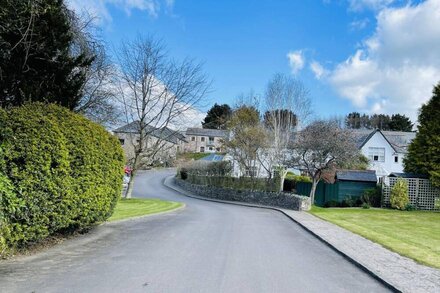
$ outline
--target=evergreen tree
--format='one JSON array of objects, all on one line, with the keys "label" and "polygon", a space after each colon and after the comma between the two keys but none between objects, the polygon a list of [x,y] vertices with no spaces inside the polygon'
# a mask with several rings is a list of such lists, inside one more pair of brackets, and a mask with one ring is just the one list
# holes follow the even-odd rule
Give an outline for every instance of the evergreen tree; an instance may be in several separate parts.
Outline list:
[{"label": "evergreen tree", "polygon": [[413,124],[409,118],[404,115],[397,114],[393,114],[395,115],[392,115],[391,120],[389,123],[389,126],[390,130],[397,131],[404,131],[408,132],[412,131]]},{"label": "evergreen tree", "polygon": [[404,160],[405,172],[411,172],[425,174],[429,175],[432,183],[435,187],[440,187],[440,83],[434,87],[432,98],[425,104],[421,108],[419,112],[419,122],[418,131],[415,138],[409,146],[407,155]]},{"label": "evergreen tree", "polygon": [[91,64],[93,57],[87,57],[74,46],[70,13],[62,0],[0,0],[0,107],[18,106],[28,101],[39,101],[51,103],[56,103],[71,109],[76,107],[81,97],[81,89],[85,79],[85,68]]},{"label": "evergreen tree", "polygon": [[203,128],[214,129],[226,129],[226,125],[230,118],[231,118],[232,112],[232,111],[229,105],[225,104],[219,106],[216,102],[213,107],[207,112],[207,114],[202,123]]}]

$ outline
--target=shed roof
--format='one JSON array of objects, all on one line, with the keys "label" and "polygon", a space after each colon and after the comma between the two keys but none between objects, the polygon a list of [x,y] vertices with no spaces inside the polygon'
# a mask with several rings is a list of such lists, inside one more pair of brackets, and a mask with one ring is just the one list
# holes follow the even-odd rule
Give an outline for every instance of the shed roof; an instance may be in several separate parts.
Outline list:
[{"label": "shed roof", "polygon": [[337,171],[336,172],[336,180],[343,181],[349,181],[368,182],[377,182],[376,171],[372,170],[339,170]]},{"label": "shed roof", "polygon": [[394,172],[389,175],[389,177],[393,177],[408,178],[422,178],[427,179],[428,177],[428,176],[423,174],[409,173],[400,173]]}]

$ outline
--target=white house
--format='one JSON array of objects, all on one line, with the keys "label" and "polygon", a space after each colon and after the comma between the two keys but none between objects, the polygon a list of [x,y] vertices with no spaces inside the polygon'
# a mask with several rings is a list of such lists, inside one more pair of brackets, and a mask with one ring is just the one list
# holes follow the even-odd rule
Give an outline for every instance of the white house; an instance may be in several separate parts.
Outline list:
[{"label": "white house", "polygon": [[357,145],[361,151],[370,161],[370,169],[376,171],[377,177],[382,177],[394,172],[403,172],[403,159],[407,152],[407,147],[414,138],[416,134],[415,132],[410,132],[388,131],[361,129],[363,130],[354,130],[353,133],[356,139]]}]

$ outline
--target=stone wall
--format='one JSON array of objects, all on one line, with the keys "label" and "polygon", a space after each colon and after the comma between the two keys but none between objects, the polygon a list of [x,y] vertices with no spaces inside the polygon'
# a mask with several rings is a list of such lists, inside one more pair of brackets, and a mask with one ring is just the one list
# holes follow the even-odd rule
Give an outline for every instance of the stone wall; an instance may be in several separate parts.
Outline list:
[{"label": "stone wall", "polygon": [[288,209],[301,211],[310,209],[310,201],[309,197],[302,196],[290,193],[280,192],[269,192],[245,190],[237,190],[204,185],[198,185],[192,184],[184,180],[175,177],[175,184],[186,190],[199,196],[204,197],[221,200],[242,202],[262,205]]}]

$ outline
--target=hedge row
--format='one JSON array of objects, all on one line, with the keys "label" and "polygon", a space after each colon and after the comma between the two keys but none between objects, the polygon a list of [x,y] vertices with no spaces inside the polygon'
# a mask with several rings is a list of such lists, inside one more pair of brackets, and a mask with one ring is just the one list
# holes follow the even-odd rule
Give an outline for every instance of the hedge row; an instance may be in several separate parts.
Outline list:
[{"label": "hedge row", "polygon": [[123,152],[117,139],[110,134],[102,127],[60,106],[38,104],[30,104],[6,111],[0,110],[0,253],[41,240],[55,233],[64,233],[86,228],[109,217],[121,193],[124,161]]}]

